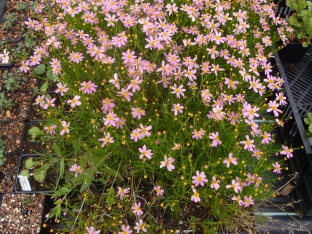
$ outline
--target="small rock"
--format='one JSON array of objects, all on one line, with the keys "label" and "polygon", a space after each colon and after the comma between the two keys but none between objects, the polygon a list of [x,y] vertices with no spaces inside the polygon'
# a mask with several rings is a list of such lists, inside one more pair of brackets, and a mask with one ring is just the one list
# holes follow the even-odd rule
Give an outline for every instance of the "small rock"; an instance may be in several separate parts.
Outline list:
[{"label": "small rock", "polygon": [[11,113],[10,110],[7,110],[6,112],[6,116],[9,117],[11,117]]}]

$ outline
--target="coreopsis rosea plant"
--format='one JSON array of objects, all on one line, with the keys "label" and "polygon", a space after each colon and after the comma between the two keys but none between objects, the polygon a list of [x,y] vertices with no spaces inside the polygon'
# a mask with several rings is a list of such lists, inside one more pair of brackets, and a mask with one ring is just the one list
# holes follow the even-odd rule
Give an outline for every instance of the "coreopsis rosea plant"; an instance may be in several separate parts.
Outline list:
[{"label": "coreopsis rosea plant", "polygon": [[[59,100],[45,108],[49,101],[43,98],[37,102],[42,114],[50,121],[44,133],[58,136],[55,143],[66,160],[69,170],[65,172],[66,183],[59,185],[59,190],[54,194],[55,198],[65,196],[62,201],[66,200],[69,193],[77,188],[88,197],[90,187],[96,180],[106,185],[101,197],[111,209],[97,209],[77,227],[83,230],[90,226],[105,233],[116,232],[131,233],[132,229],[151,233],[164,227],[151,218],[149,211],[155,207],[171,209],[172,214],[181,212],[183,204],[194,202],[207,211],[205,217],[195,217],[199,220],[193,228],[201,230],[214,220],[218,220],[210,230],[216,230],[222,227],[231,230],[231,222],[226,221],[238,210],[247,212],[246,208],[254,205],[254,201],[271,195],[267,170],[277,172],[281,170],[280,164],[269,159],[277,152],[290,157],[291,149],[285,148],[281,149],[274,145],[270,132],[280,120],[280,107],[286,103],[281,91],[284,80],[272,73],[272,45],[280,38],[284,38],[284,20],[275,16],[274,4],[269,1],[252,0],[242,1],[182,1],[174,2],[165,0],[151,1],[123,1],[111,0],[77,1],[55,0],[39,12],[48,11],[52,8],[58,15],[47,18],[38,15],[38,19],[30,19],[26,22],[27,28],[45,39],[33,55],[27,60],[22,62],[21,70],[25,72],[35,71],[39,64],[45,64],[47,76],[54,78]],[[148,198],[140,196],[139,185],[148,185],[152,188]],[[262,113],[272,113],[272,121],[260,121]],[[97,215],[107,217],[107,222],[90,220]],[[129,217],[129,225],[123,222],[122,217]]]}]

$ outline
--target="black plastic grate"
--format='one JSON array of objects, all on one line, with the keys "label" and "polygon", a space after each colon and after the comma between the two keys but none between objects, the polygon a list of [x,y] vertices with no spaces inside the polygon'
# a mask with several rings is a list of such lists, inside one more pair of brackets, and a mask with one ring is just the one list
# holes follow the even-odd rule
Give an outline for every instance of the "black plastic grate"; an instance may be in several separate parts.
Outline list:
[{"label": "black plastic grate", "polygon": [[307,113],[312,111],[312,46],[306,54],[302,60],[302,61],[295,65],[293,64],[285,64],[284,67],[285,73],[287,77],[287,81],[289,85],[291,91],[296,105],[298,110],[299,115],[301,118],[305,118]]}]

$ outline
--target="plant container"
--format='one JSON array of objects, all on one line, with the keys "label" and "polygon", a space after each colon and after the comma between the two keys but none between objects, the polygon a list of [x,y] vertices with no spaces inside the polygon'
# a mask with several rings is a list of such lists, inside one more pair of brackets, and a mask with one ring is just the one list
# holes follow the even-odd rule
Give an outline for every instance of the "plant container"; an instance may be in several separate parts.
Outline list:
[{"label": "plant container", "polygon": [[309,49],[310,48],[310,44],[308,47],[303,47],[301,43],[297,42],[299,43],[293,42],[295,43],[290,43],[288,44],[278,52],[279,57],[281,61],[283,64],[287,63],[291,63],[295,64],[300,62],[303,58]]},{"label": "plant container", "polygon": [[[27,155],[20,155],[15,185],[15,193],[53,193],[56,188],[56,184],[58,180],[58,170],[59,166],[58,161],[58,155],[42,155],[31,154]],[[31,165],[29,163],[31,159]]]},{"label": "plant container", "polygon": [[306,135],[306,131],[303,120],[307,113],[312,111],[312,84],[311,80],[312,74],[312,49],[310,46],[307,53],[299,63],[293,65],[291,64],[282,64],[278,54],[275,54],[275,60],[277,65],[279,76],[283,77],[284,83],[285,95],[287,98],[288,103],[281,108],[283,112],[282,120],[283,118],[285,121],[284,126],[281,130],[281,134],[283,137],[284,142],[287,142],[288,146],[292,148],[297,148],[293,153],[293,157],[289,158],[290,167],[293,173],[299,173],[299,177],[294,180],[297,187],[296,192],[297,197],[301,210],[304,215],[312,215],[312,196],[307,196],[308,187],[307,178],[312,177],[312,149]]},{"label": "plant container", "polygon": [[6,5],[6,0],[0,0],[0,19],[4,18],[3,17]]},{"label": "plant container", "polygon": [[50,139],[43,135],[44,127],[44,121],[30,121],[26,123],[25,123],[22,135],[22,137],[20,145],[20,155],[25,154],[42,154],[51,153],[53,140],[52,137],[52,134]]}]

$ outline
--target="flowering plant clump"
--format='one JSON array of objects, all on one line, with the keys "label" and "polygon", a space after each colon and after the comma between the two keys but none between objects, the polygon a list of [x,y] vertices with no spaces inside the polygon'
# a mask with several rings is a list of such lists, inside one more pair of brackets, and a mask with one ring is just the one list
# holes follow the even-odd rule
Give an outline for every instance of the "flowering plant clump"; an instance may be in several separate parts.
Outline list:
[{"label": "flowering plant clump", "polygon": [[[248,212],[257,200],[271,196],[269,171],[280,173],[282,166],[269,158],[277,152],[292,157],[292,149],[274,146],[274,136],[270,134],[271,130],[282,123],[280,107],[286,103],[282,91],[283,80],[272,73],[272,47],[280,38],[284,39],[284,20],[275,16],[273,2],[260,0],[228,1],[165,1],[95,0],[91,1],[67,0],[55,0],[45,6],[39,4],[37,9],[38,19],[28,19],[26,26],[44,39],[31,57],[22,61],[21,71],[33,74],[47,81],[36,101],[38,107],[47,120],[45,134],[56,136],[53,150],[62,157],[66,169],[61,174],[65,179],[53,196],[57,201],[53,215],[59,216],[62,209],[69,210],[67,206],[70,193],[78,189],[87,200],[92,194],[90,189],[96,181],[105,184],[100,200],[105,202],[86,217],[82,215],[74,233],[100,233],[116,232],[121,233],[143,232],[154,233],[165,228],[162,222],[156,222],[154,211],[171,210],[172,218],[181,212],[184,204],[193,203],[205,210],[205,215],[201,217],[190,217],[189,227],[195,230],[217,231],[223,228],[231,231],[236,224],[228,221],[239,212]],[[141,184],[151,186],[147,197],[139,196]],[[58,100],[49,99],[45,91],[52,88],[58,95]],[[270,121],[261,121],[263,113],[271,113]],[[46,18],[40,16],[50,11],[57,13]]]}]

